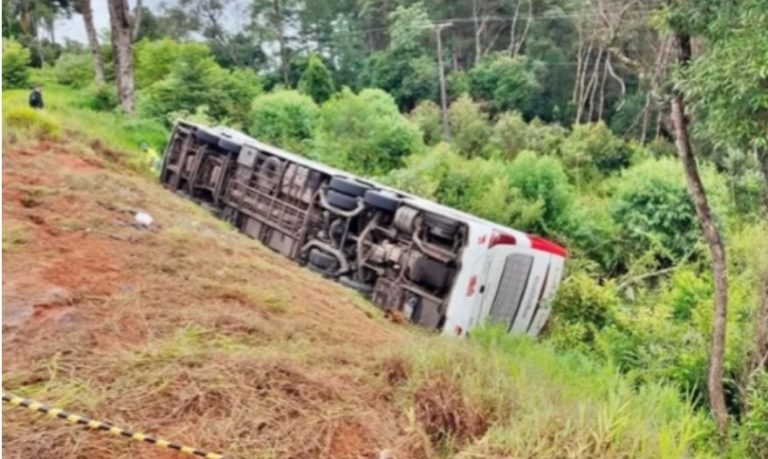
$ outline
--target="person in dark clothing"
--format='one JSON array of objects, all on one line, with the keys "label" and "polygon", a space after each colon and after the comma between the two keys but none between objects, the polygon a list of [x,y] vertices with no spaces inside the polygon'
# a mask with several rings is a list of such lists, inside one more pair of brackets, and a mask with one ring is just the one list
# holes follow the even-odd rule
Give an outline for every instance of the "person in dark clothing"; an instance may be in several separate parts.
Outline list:
[{"label": "person in dark clothing", "polygon": [[44,104],[40,86],[35,86],[30,94],[29,99],[29,106],[36,109],[40,109],[44,108]]}]

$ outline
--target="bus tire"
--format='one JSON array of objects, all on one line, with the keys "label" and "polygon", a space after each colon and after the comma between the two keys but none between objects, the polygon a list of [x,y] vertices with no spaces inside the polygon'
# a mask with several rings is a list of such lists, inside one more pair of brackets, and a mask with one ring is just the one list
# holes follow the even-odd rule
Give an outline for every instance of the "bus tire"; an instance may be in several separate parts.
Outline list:
[{"label": "bus tire", "polygon": [[450,238],[457,230],[459,226],[458,222],[452,219],[433,213],[426,212],[423,217],[426,224],[431,228],[433,233],[439,236]]},{"label": "bus tire", "polygon": [[324,271],[325,270],[333,266],[338,261],[335,257],[329,254],[318,249],[312,249],[309,253],[309,264],[320,269]]},{"label": "bus tire", "polygon": [[197,128],[194,135],[196,139],[210,144],[217,145],[220,139],[219,136],[210,131],[206,129],[201,128]]},{"label": "bus tire", "polygon": [[428,258],[423,257],[414,260],[410,267],[410,278],[414,281],[420,284],[425,285],[435,290],[439,291],[443,290],[446,285],[451,273],[449,268],[442,263]]},{"label": "bus tire", "polygon": [[342,285],[348,288],[355,290],[360,293],[364,295],[371,295],[373,291],[373,287],[361,282],[356,281],[348,276],[341,276],[338,280]]},{"label": "bus tire", "polygon": [[364,196],[364,202],[370,207],[390,212],[395,212],[399,206],[400,202],[394,195],[376,190],[367,190]]},{"label": "bus tire", "polygon": [[347,195],[358,197],[362,197],[370,188],[363,184],[350,179],[338,176],[334,176],[329,183],[329,188]]},{"label": "bus tire", "polygon": [[329,204],[334,207],[343,210],[351,210],[357,208],[357,203],[356,198],[330,189],[326,195],[326,199]]},{"label": "bus tire", "polygon": [[222,149],[226,151],[234,154],[238,154],[242,148],[242,145],[237,143],[233,141],[222,138],[218,139],[218,146]]}]

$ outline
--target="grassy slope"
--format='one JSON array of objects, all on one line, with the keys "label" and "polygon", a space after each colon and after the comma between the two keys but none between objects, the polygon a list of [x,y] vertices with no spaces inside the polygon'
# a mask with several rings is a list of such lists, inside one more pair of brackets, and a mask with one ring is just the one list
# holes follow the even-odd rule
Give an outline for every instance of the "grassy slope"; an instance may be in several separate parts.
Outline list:
[{"label": "grassy slope", "polygon": [[[477,333],[472,342],[452,341],[388,323],[367,302],[283,259],[150,181],[126,172],[120,155],[88,139],[97,135],[105,145],[135,151],[142,133],[126,133],[124,117],[71,108],[78,95],[65,89],[48,87],[49,113],[65,127],[61,141],[37,141],[17,129],[4,129],[3,150],[3,320],[3,384],[6,389],[88,415],[239,457],[376,457],[382,449],[392,449],[397,457],[689,457],[701,454],[712,425],[676,398],[676,391],[659,386],[635,390],[612,370],[571,355],[557,355],[544,345],[505,336],[492,329]],[[4,408],[4,453],[10,457],[176,457],[147,447],[83,431],[33,414]],[[152,230],[132,227],[133,211],[147,210],[157,221]],[[3,93],[4,110],[25,100],[26,93]]]}]

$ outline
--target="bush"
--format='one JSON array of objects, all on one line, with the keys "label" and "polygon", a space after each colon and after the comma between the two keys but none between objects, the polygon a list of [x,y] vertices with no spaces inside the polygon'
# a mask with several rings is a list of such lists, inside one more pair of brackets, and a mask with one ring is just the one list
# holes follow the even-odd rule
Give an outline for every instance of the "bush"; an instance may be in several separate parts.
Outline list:
[{"label": "bush", "polygon": [[347,88],[336,94],[321,107],[314,144],[314,155],[323,161],[347,170],[364,175],[377,175],[385,173],[401,164],[402,158],[411,153],[421,150],[423,145],[418,128],[400,114],[392,96],[378,89],[367,89],[356,94]]},{"label": "bush", "polygon": [[64,53],[56,61],[54,67],[54,72],[56,80],[59,84],[66,85],[78,88],[86,86],[94,81],[94,76],[93,66],[91,58],[88,54],[84,54]]},{"label": "bush", "polygon": [[210,57],[201,58],[197,53],[182,54],[180,59],[172,64],[170,72],[164,79],[155,82],[145,89],[138,105],[145,116],[166,119],[170,113],[183,111],[194,112],[198,106],[208,106],[210,116],[218,122],[239,126],[245,123],[252,99],[261,92],[260,78],[250,69],[238,69],[229,71],[222,68]]},{"label": "bush", "polygon": [[502,154],[504,158],[513,159],[521,151],[528,148],[528,127],[521,115],[517,112],[505,112],[497,120],[492,129],[492,134],[490,138],[491,145]]},{"label": "bush", "polygon": [[628,144],[613,134],[603,121],[596,123],[574,125],[573,129],[561,146],[561,152],[564,163],[569,170],[569,174],[579,182],[584,181],[590,181],[620,170],[629,166],[632,159],[632,151]]},{"label": "bush", "polygon": [[14,40],[3,38],[2,55],[2,75],[3,89],[26,88],[29,86],[29,73],[30,51]]},{"label": "bush", "polygon": [[142,40],[135,46],[136,64],[135,75],[137,88],[143,88],[166,78],[176,64],[182,61],[189,63],[197,62],[212,57],[210,50],[206,44],[197,42],[180,42],[167,38],[155,41]]},{"label": "bush", "polygon": [[15,106],[17,107],[6,108],[3,119],[6,127],[12,130],[17,130],[25,134],[40,138],[57,138],[60,132],[60,126],[58,122],[45,113],[25,106]]},{"label": "bush", "polygon": [[470,92],[475,99],[489,101],[496,111],[516,110],[526,114],[530,112],[533,99],[539,89],[535,74],[530,68],[528,60],[523,56],[512,57],[501,53],[486,55],[468,72]]},{"label": "bush", "polygon": [[691,253],[701,234],[694,207],[687,190],[680,165],[674,160],[666,158],[657,160],[649,160],[626,170],[618,181],[612,211],[613,217],[621,230],[623,247],[631,257],[639,257],[648,251],[654,253],[663,264],[669,264]]},{"label": "bush", "polygon": [[309,95],[315,102],[320,103],[324,102],[334,93],[334,88],[331,75],[319,55],[313,53],[309,58],[307,66],[302,75],[298,85],[299,90],[305,94]]},{"label": "bush", "polygon": [[292,151],[304,152],[307,141],[311,138],[318,114],[319,108],[310,97],[293,90],[282,90],[261,95],[253,99],[252,108],[248,117],[248,133],[262,141],[273,144]]},{"label": "bush", "polygon": [[598,332],[608,326],[617,324],[617,312],[619,305],[619,299],[615,284],[609,283],[603,286],[599,285],[593,277],[583,272],[576,272],[560,284],[552,306],[553,315],[548,327],[548,339],[561,349],[589,349],[594,345]]},{"label": "bush", "polygon": [[428,145],[433,145],[439,142],[442,137],[442,119],[439,106],[431,101],[427,100],[421,102],[409,113],[408,117],[414,124],[418,126],[422,133],[424,143]]},{"label": "bush", "polygon": [[85,91],[82,106],[95,111],[110,111],[115,109],[119,105],[119,101],[116,89],[114,85],[93,83]]},{"label": "bush", "polygon": [[744,446],[745,451],[752,457],[761,458],[768,457],[768,372],[764,371],[755,375],[749,387],[746,401],[748,408],[739,432],[740,437],[740,441]]},{"label": "bush", "polygon": [[485,153],[487,144],[490,136],[490,128],[487,122],[487,118],[486,114],[482,112],[481,107],[476,103],[466,94],[464,94],[450,106],[449,116],[451,131],[451,136],[453,143],[461,153],[469,157],[479,156]]}]

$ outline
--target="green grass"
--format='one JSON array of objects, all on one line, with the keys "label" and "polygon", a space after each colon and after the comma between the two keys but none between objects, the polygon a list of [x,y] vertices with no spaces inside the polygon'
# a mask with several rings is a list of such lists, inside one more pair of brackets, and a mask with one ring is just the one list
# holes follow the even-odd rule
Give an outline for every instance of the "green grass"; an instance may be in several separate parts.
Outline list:
[{"label": "green grass", "polygon": [[458,457],[467,458],[494,457],[624,457],[647,458],[713,457],[708,441],[715,436],[715,427],[705,413],[696,412],[688,401],[681,399],[676,388],[659,384],[651,384],[635,387],[630,380],[611,366],[598,363],[578,353],[557,352],[548,345],[525,338],[510,336],[497,327],[474,330],[469,342],[434,340],[427,346],[418,346],[405,354],[411,372],[404,403],[411,405],[419,387],[442,377],[456,383],[465,402],[483,412],[490,427],[481,440],[462,450]]},{"label": "green grass", "polygon": [[[43,95],[46,106],[42,113],[58,122],[64,130],[81,132],[88,137],[98,139],[110,148],[130,153],[140,153],[142,143],[162,152],[170,132],[159,120],[143,119],[139,117],[129,117],[118,111],[96,111],[83,107],[85,98],[89,97],[86,91],[58,85],[50,83],[44,86]],[[2,96],[4,114],[27,107],[28,90],[4,90]]]}]

